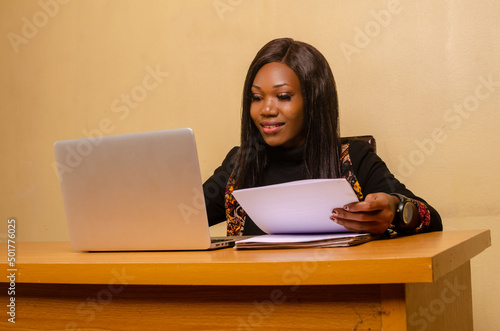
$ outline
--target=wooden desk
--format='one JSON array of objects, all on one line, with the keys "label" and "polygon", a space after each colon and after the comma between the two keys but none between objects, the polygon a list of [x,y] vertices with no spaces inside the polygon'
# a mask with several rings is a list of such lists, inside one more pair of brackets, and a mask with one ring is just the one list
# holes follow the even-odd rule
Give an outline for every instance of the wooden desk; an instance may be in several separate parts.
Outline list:
[{"label": "wooden desk", "polygon": [[[424,234],[390,240],[372,242],[348,248],[246,251],[237,251],[231,248],[214,251],[87,253],[73,252],[68,242],[28,242],[16,244],[16,327],[27,330],[181,330],[255,330],[303,330],[307,329],[338,330],[472,330],[472,311],[470,259],[490,246],[490,230],[473,230]],[[0,246],[2,268],[7,271],[7,248],[5,244]],[[1,304],[5,308],[10,297],[3,286]],[[4,312],[0,327],[13,327]]]}]

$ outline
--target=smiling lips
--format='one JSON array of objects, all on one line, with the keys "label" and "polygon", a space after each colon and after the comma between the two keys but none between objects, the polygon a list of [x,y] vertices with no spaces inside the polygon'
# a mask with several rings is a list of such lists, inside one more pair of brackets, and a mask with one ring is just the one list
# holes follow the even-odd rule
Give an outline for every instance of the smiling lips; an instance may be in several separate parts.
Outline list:
[{"label": "smiling lips", "polygon": [[260,124],[264,133],[268,134],[272,134],[276,133],[281,130],[285,123],[269,122],[262,122]]}]

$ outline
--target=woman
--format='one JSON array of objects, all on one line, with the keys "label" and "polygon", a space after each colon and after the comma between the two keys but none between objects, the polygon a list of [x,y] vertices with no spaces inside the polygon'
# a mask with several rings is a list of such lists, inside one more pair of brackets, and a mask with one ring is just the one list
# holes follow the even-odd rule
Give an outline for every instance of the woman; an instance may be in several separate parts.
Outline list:
[{"label": "woman", "polygon": [[346,178],[355,191],[360,201],[332,210],[331,220],[354,232],[366,232],[376,234],[406,234],[442,230],[440,215],[423,200],[417,197],[395,178],[367,143],[361,141],[341,142],[339,136],[337,92],[332,72],[324,56],[312,46],[288,38],[272,40],[258,52],[247,73],[243,91],[241,133],[241,147],[232,149],[221,165],[204,184],[205,198],[210,225],[226,220],[228,224],[227,235],[251,235],[263,233],[247,215],[231,194],[234,189],[275,184],[291,181],[314,178]]}]

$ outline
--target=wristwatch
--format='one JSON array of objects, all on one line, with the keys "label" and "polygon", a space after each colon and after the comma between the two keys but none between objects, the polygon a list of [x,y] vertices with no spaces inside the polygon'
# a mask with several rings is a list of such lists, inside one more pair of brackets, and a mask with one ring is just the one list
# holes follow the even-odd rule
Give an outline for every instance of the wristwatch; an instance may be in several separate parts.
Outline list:
[{"label": "wristwatch", "polygon": [[394,225],[397,232],[405,233],[409,233],[416,229],[420,223],[420,219],[417,207],[410,199],[403,195],[396,193],[390,194],[399,198],[399,202],[397,206],[396,211],[395,217],[392,223]]}]

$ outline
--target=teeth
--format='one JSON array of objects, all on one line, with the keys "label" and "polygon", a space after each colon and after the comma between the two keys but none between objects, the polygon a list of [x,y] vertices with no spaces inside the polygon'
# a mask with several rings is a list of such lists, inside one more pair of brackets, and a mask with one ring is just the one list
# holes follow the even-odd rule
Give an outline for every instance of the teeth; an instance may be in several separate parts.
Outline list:
[{"label": "teeth", "polygon": [[274,128],[282,125],[280,124],[275,124],[277,125],[267,126],[262,126],[265,128]]}]

